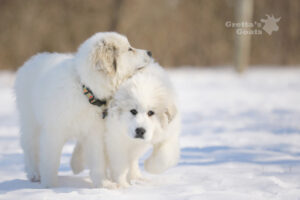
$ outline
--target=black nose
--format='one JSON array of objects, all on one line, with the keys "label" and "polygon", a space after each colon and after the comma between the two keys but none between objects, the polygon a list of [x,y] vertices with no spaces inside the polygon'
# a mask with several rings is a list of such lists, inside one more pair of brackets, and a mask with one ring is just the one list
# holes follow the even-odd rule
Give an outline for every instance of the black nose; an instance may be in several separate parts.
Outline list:
[{"label": "black nose", "polygon": [[147,51],[148,56],[152,57],[152,52],[151,51]]},{"label": "black nose", "polygon": [[146,131],[144,128],[136,128],[135,133],[136,131],[136,138],[143,138],[144,135]]}]

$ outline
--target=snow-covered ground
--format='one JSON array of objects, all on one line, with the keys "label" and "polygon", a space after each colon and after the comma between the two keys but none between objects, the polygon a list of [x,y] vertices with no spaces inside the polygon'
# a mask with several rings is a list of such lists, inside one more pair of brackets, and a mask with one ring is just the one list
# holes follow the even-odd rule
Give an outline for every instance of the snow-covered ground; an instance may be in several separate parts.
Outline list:
[{"label": "snow-covered ground", "polygon": [[0,199],[39,199],[43,200],[52,199],[132,199],[199,199],[208,200],[212,199],[231,200],[274,200],[278,199],[287,200],[300,200],[300,68],[253,68],[243,75],[237,75],[230,69],[221,68],[217,69],[184,69],[169,71],[178,92],[183,119],[183,127],[181,137],[181,159],[177,166],[160,175],[145,174],[149,181],[141,184],[135,184],[128,189],[116,190],[98,189],[92,188],[87,171],[77,176],[71,174],[69,161],[74,143],[68,143],[63,152],[59,174],[60,187],[51,189],[44,189],[39,184],[27,181],[25,177],[22,152],[20,148],[17,117],[12,88],[15,74],[0,72]]}]

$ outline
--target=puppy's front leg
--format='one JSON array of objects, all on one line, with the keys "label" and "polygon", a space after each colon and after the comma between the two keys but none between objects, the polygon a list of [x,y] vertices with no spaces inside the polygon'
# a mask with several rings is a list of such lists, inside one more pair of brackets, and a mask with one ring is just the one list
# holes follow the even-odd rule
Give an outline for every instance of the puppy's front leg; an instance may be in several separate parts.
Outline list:
[{"label": "puppy's front leg", "polygon": [[127,181],[127,177],[129,169],[129,163],[127,157],[127,152],[126,148],[122,148],[122,146],[121,145],[113,146],[109,145],[106,150],[107,150],[108,157],[109,161],[110,167],[111,176],[112,180],[118,184],[118,187],[124,188],[129,187],[129,185]]},{"label": "puppy's front leg", "polygon": [[41,184],[45,187],[52,187],[57,186],[57,178],[58,170],[60,162],[60,157],[62,150],[64,142],[64,138],[60,137],[60,136],[64,134],[58,134],[58,132],[51,131],[51,133],[49,132],[44,131],[41,133],[40,142],[40,166]]},{"label": "puppy's front leg", "polygon": [[84,152],[87,163],[87,165],[90,170],[90,177],[95,187],[103,187],[107,188],[112,189],[116,188],[116,184],[115,184],[108,180],[106,175],[107,165],[105,157],[104,148],[104,143],[100,133],[93,133],[88,135],[84,142]]},{"label": "puppy's front leg", "polygon": [[127,180],[127,177],[129,169],[124,165],[118,166],[119,165],[115,165],[116,163],[111,167],[112,178],[114,182],[115,181],[116,182],[118,187],[122,188],[126,188],[129,187],[129,184]]},{"label": "puppy's front leg", "polygon": [[143,178],[138,165],[138,160],[134,160],[133,162],[132,160],[130,167],[128,175],[128,180],[129,182],[133,180],[143,180]]}]

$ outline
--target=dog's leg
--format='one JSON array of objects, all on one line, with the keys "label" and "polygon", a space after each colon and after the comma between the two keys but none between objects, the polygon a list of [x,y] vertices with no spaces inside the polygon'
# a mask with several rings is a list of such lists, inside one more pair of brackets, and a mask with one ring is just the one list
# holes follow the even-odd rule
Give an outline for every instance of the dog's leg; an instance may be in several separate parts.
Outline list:
[{"label": "dog's leg", "polygon": [[154,144],[153,151],[150,157],[146,160],[144,164],[144,168],[149,172],[154,174],[161,173],[171,167],[177,164],[180,156],[180,149],[179,142],[178,133],[173,133],[173,135],[168,137],[169,138],[160,143],[156,144]]},{"label": "dog's leg", "polygon": [[112,178],[114,182],[116,182],[118,187],[121,188],[126,188],[130,186],[127,180],[128,173],[129,169],[128,170],[128,165],[124,165],[125,163],[122,166],[122,164],[117,166],[116,164],[112,164],[111,168],[112,172]]},{"label": "dog's leg", "polygon": [[84,154],[83,145],[79,142],[77,142],[73,152],[72,154],[71,161],[71,168],[74,174],[77,174],[84,170],[85,164]]},{"label": "dog's leg", "polygon": [[133,160],[131,163],[128,175],[128,180],[129,182],[133,180],[141,180],[142,182],[143,178],[138,165],[138,160]]},{"label": "dog's leg", "polygon": [[105,152],[103,138],[101,134],[102,133],[96,133],[88,134],[83,143],[84,155],[87,165],[90,170],[90,176],[93,183],[95,187],[103,187],[112,189],[116,188],[116,184],[115,184],[108,180],[106,174],[107,176],[106,170],[107,172],[107,165],[104,150]]},{"label": "dog's leg", "polygon": [[45,187],[52,187],[57,186],[58,180],[58,170],[60,163],[60,158],[64,142],[64,138],[60,137],[65,134],[63,134],[58,132],[51,131],[51,132],[42,131],[41,133],[40,154],[40,166],[41,184]]},{"label": "dog's leg", "polygon": [[127,177],[129,169],[129,164],[127,156],[127,152],[126,149],[123,149],[122,146],[118,145],[120,146],[107,146],[107,151],[110,168],[111,176],[112,180],[118,184],[118,187],[124,188],[129,187],[128,180],[127,182]]},{"label": "dog's leg", "polygon": [[40,136],[38,127],[33,117],[28,116],[27,118],[22,118],[20,122],[21,126],[21,145],[24,152],[25,171],[26,171],[28,179],[33,182],[35,182],[40,181],[39,164],[39,136]]}]

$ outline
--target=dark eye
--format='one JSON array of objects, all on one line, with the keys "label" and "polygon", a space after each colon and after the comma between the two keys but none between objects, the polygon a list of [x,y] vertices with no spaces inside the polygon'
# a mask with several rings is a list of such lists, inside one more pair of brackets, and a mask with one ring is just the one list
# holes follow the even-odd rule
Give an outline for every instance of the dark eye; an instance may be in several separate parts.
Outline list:
[{"label": "dark eye", "polygon": [[138,113],[137,110],[134,109],[130,110],[130,111],[132,115],[136,115]]},{"label": "dark eye", "polygon": [[147,112],[149,113],[147,113],[149,117],[155,114],[151,109],[150,111]]},{"label": "dark eye", "polygon": [[131,48],[129,48],[128,51],[133,51],[133,49]]}]

